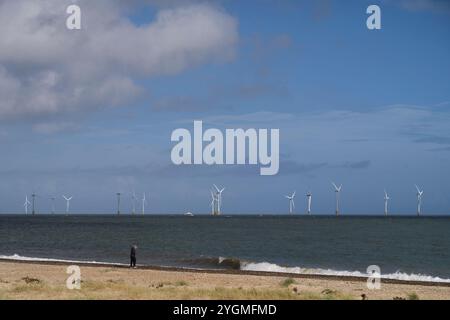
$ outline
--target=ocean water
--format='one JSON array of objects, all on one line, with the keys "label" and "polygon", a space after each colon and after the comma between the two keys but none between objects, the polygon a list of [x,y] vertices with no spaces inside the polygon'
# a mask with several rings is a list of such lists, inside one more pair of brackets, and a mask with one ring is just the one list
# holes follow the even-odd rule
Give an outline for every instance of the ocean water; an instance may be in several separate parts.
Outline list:
[{"label": "ocean water", "polygon": [[197,216],[193,217],[152,215],[133,216],[81,215],[74,216],[40,215],[35,216],[15,215],[0,215],[0,258],[23,259],[49,259],[93,262],[128,263],[130,244],[138,244],[137,257],[138,264],[211,269],[235,269],[265,271],[364,276],[369,265],[379,265],[383,277],[408,280],[441,281],[450,282],[450,217],[350,217],[262,216]]}]

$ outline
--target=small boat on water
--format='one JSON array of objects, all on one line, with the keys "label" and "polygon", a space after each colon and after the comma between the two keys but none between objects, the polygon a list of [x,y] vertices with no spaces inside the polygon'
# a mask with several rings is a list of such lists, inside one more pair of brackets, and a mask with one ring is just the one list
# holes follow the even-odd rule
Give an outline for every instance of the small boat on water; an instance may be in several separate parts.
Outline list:
[{"label": "small boat on water", "polygon": [[195,215],[191,212],[187,212],[183,215],[186,216],[190,216],[191,217]]}]

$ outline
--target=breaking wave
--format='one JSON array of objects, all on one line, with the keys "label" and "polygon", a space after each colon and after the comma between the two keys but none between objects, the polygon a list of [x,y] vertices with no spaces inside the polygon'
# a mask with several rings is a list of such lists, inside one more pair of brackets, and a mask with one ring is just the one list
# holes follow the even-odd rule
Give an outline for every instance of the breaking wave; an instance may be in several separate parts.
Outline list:
[{"label": "breaking wave", "polygon": [[4,256],[6,255],[0,255],[0,259],[3,260],[21,261],[40,262],[54,262],[75,263],[93,264],[106,265],[113,265],[122,266],[126,264],[116,263],[107,262],[95,261],[73,260],[59,259],[47,258],[31,257],[21,256],[17,254],[13,254],[15,255]]},{"label": "breaking wave", "polygon": [[[195,259],[187,259],[181,260],[183,268],[195,268],[231,270],[238,270],[260,272],[287,273],[309,275],[316,275],[348,277],[356,277],[367,278],[368,274],[358,271],[350,271],[315,268],[291,267],[287,267],[267,262],[252,262],[242,261],[238,258],[210,257],[202,257]],[[123,266],[127,264],[96,261],[71,260],[33,257],[26,257],[15,254],[10,256],[0,255],[1,260],[40,262],[52,262],[79,263],[99,265]],[[398,271],[397,272],[381,275],[381,279],[388,279],[406,281],[430,282],[441,283],[450,283],[450,279],[422,274],[409,274]]]},{"label": "breaking wave", "polygon": [[236,258],[214,257],[199,257],[201,258],[189,259],[185,259],[180,261],[183,266],[186,265],[189,267],[198,267],[218,269],[225,269],[240,270],[241,266],[241,261]]},{"label": "breaking wave", "polygon": [[[256,263],[252,263],[242,263],[241,270],[251,271],[270,272],[289,273],[298,274],[321,275],[351,277],[360,277],[367,278],[368,274],[357,271],[341,271],[329,269],[293,267],[285,267],[266,262]],[[420,274],[409,274],[398,271],[394,273],[384,274],[380,275],[382,279],[389,279],[407,281],[438,282],[443,283],[450,283],[450,279],[443,278]]]}]

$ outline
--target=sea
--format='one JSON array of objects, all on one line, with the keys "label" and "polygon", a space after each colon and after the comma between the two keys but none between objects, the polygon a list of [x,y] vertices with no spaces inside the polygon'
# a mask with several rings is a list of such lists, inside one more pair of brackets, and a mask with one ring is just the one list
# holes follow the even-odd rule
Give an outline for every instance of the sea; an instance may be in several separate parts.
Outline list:
[{"label": "sea", "polygon": [[416,281],[450,282],[450,217],[416,217],[322,216],[236,215],[214,217],[197,215],[192,217],[180,215],[68,215],[0,215],[0,259],[85,262],[94,263],[128,264],[131,244],[137,246],[137,265],[175,267],[199,269],[226,269],[343,276],[367,276],[367,267],[374,265],[379,267],[383,278]]}]

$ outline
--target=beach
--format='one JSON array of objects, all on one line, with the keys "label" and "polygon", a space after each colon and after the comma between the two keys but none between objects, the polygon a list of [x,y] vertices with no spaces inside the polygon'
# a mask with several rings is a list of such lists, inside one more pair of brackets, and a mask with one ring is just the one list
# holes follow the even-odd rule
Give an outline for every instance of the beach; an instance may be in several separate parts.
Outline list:
[{"label": "beach", "polygon": [[425,283],[382,280],[380,290],[369,290],[366,285],[366,279],[361,278],[284,274],[215,270],[190,270],[175,268],[150,267],[131,269],[122,266],[104,265],[79,265],[81,270],[81,288],[69,290],[66,286],[68,263],[9,261],[2,260],[0,264],[0,299],[144,299],[284,299],[312,300],[323,299],[362,300],[363,296],[368,300],[383,299],[422,299],[450,299],[450,285],[443,283]]}]

